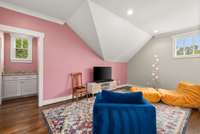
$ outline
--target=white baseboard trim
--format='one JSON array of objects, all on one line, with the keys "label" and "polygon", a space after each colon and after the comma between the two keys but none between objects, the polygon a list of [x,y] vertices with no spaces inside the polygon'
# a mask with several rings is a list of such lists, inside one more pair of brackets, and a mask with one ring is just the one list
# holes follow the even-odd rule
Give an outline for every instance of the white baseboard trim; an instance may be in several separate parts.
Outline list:
[{"label": "white baseboard trim", "polygon": [[44,100],[42,104],[42,106],[43,106],[56,103],[68,100],[72,99],[72,95],[68,95],[70,96],[62,97],[61,97],[53,99]]},{"label": "white baseboard trim", "polygon": [[[72,95],[68,95],[70,96],[61,97],[53,99],[43,100],[42,105],[43,106],[52,104],[64,101],[72,99]],[[117,88],[128,86],[132,86],[132,84],[125,84],[117,86]]]}]

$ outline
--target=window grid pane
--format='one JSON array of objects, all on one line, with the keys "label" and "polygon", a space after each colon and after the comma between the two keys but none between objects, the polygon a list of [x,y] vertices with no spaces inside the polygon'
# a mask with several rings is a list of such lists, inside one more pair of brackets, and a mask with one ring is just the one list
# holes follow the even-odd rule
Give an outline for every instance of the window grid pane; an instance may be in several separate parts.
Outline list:
[{"label": "window grid pane", "polygon": [[16,58],[23,59],[27,59],[28,57],[28,50],[26,49],[16,49]]},{"label": "window grid pane", "polygon": [[193,56],[200,55],[200,34],[197,35],[189,36],[181,38],[176,39],[175,44],[176,42],[175,49],[176,56]]},{"label": "window grid pane", "polygon": [[28,53],[28,46],[29,44],[27,39],[20,38],[16,38],[16,42],[15,57],[18,59],[27,59],[29,54]]}]

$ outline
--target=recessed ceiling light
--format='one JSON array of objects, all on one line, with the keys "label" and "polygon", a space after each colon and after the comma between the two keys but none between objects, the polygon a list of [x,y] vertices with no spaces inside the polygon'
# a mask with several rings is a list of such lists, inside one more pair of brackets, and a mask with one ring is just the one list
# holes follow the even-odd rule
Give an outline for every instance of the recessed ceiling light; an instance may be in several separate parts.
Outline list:
[{"label": "recessed ceiling light", "polygon": [[132,9],[128,9],[127,11],[127,15],[132,15],[133,14],[133,10]]},{"label": "recessed ceiling light", "polygon": [[158,30],[154,30],[154,32],[155,34],[159,32]]}]

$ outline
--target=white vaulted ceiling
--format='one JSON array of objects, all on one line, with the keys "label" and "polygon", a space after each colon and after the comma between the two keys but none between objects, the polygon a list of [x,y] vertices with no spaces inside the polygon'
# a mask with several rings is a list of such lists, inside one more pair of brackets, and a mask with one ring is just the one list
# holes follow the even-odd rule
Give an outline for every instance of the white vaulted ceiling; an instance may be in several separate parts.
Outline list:
[{"label": "white vaulted ceiling", "polygon": [[[105,60],[110,61],[126,62],[140,50],[151,38],[154,35],[153,31],[157,30],[159,34],[188,28],[200,25],[200,0],[122,0],[61,0],[57,1],[53,0],[0,0],[0,6],[24,12],[34,16],[39,16],[39,17],[47,20],[51,20],[60,24],[67,23],[86,43],[94,52]],[[128,16],[126,11],[129,9],[133,10],[133,14]]]},{"label": "white vaulted ceiling", "polygon": [[90,6],[94,20],[94,22],[100,43],[104,58],[110,61],[127,61],[152,37],[150,35],[144,32],[126,20],[107,10],[100,6],[96,4],[91,2]]},{"label": "white vaulted ceiling", "polygon": [[[168,32],[184,29],[199,25],[200,23],[200,0],[122,0],[109,0],[94,0],[95,2],[96,3],[125,19],[126,19],[144,31],[149,32],[147,33],[153,34],[154,29],[155,30],[159,30],[159,33],[163,33]],[[127,17],[126,12],[127,9],[133,9],[134,14],[131,16]]]},{"label": "white vaulted ceiling", "polygon": [[103,58],[104,57],[103,52],[101,48],[101,43],[100,45],[98,34],[96,30],[96,26],[95,26],[93,17],[90,9],[89,4],[88,2],[84,2],[80,7],[67,21],[68,25],[86,42],[88,46],[96,52],[99,56]]},{"label": "white vaulted ceiling", "polygon": [[132,24],[126,20],[109,11],[98,5],[93,2],[88,1],[88,2],[83,3],[80,7],[71,17],[68,21],[67,21],[69,25],[81,38],[85,40],[85,41],[88,45],[90,47],[100,56],[104,59],[108,61],[116,61],[127,62],[151,37],[150,35],[136,27]]}]

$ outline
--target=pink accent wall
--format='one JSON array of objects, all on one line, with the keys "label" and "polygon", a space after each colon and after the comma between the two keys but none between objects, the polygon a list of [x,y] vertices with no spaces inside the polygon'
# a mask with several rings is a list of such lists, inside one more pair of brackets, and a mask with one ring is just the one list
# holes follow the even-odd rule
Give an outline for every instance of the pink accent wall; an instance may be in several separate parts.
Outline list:
[{"label": "pink accent wall", "polygon": [[113,70],[113,79],[118,80],[122,83],[127,83],[127,63],[113,63],[104,61],[100,58],[89,48],[87,46],[67,25],[60,25],[30,16],[13,11],[2,8],[0,8],[0,24],[3,24],[33,30],[45,33],[44,60],[44,99],[51,99],[66,96],[71,94],[71,84],[70,73],[75,72],[83,72],[83,82],[87,82],[92,80],[92,70],[93,66],[112,66]]},{"label": "pink accent wall", "polygon": [[10,34],[6,33],[4,35],[4,72],[12,72],[10,73],[15,72],[37,72],[37,38],[33,38],[32,43],[32,63],[25,63],[15,62],[11,62],[10,55],[11,39]]}]

